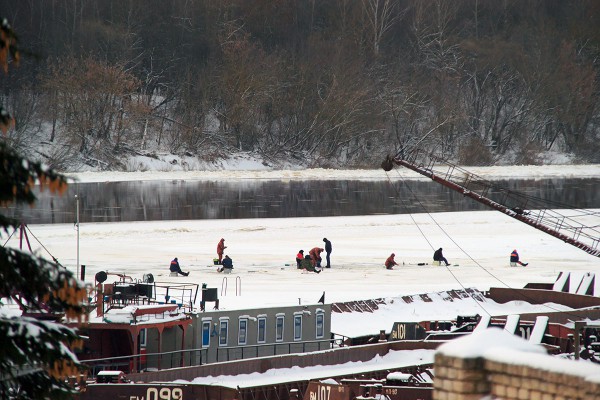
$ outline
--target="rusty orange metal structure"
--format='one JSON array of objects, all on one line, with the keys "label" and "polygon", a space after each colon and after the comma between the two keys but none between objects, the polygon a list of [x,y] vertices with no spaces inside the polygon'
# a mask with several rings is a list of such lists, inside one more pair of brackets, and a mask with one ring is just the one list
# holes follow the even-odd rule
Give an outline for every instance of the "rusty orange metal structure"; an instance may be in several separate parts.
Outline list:
[{"label": "rusty orange metal structure", "polygon": [[[579,215],[565,215],[555,210],[547,208],[547,204],[541,200],[518,192],[502,188],[434,154],[418,150],[414,150],[405,157],[393,157],[389,156],[380,164],[386,172],[392,170],[395,165],[403,166],[426,177],[448,188],[502,213],[544,232],[580,249],[596,257],[600,257],[600,233],[595,226],[587,226],[578,221],[578,217],[591,215],[584,212]],[[492,200],[488,197],[493,191],[498,195],[499,201]]]}]

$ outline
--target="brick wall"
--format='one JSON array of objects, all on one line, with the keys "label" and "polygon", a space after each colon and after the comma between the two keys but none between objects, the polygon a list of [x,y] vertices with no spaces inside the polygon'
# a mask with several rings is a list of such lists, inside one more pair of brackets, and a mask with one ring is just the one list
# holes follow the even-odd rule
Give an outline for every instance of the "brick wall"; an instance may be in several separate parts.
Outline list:
[{"label": "brick wall", "polygon": [[435,356],[434,400],[479,400],[483,399],[530,400],[600,400],[600,366],[587,361],[577,361],[562,359],[548,355],[532,355],[528,353],[522,353],[520,358],[516,352],[507,350],[516,360],[508,362],[496,359],[506,357],[483,356],[462,358],[438,352]]}]

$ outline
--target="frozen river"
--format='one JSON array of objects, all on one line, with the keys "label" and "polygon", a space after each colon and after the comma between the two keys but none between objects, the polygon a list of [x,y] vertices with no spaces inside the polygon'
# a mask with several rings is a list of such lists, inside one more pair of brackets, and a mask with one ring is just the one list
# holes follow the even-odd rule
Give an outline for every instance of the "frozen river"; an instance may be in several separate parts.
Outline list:
[{"label": "frozen river", "polygon": [[[66,223],[75,222],[77,205],[75,195],[79,196],[79,217],[81,222],[111,222],[221,219],[344,216],[489,210],[487,207],[431,181],[404,181],[400,182],[351,180],[229,181],[160,180],[154,181],[99,182],[71,184],[65,195],[61,197],[45,192],[41,193],[35,207],[11,208],[7,214],[29,224]],[[600,179],[594,178],[580,179],[537,179],[495,180],[495,185],[552,202],[552,208],[600,208]],[[494,192],[489,196],[494,199]]]}]

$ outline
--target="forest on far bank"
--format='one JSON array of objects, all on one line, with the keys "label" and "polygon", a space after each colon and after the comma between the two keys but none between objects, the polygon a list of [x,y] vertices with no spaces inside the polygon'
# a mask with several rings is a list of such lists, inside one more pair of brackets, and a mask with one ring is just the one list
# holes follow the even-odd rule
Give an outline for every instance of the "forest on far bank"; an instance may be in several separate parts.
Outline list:
[{"label": "forest on far bank", "polygon": [[18,35],[22,57],[19,66],[1,77],[2,103],[17,122],[5,138],[21,153],[62,171],[75,171],[89,164],[107,170],[127,170],[131,168],[124,160],[133,155],[153,156],[162,152],[213,161],[238,152],[254,153],[274,164],[285,159],[309,167],[348,168],[378,165],[385,155],[418,146],[462,165],[541,164],[549,152],[570,154],[575,163],[600,163],[600,2],[593,0],[47,0],[0,0],[0,10]]}]

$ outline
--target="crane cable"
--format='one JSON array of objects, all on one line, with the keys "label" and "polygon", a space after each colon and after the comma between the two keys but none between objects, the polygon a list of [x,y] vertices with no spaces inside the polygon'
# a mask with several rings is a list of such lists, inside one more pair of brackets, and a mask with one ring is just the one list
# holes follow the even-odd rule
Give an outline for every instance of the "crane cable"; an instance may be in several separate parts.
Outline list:
[{"label": "crane cable", "polygon": [[[23,229],[25,228],[38,243],[48,254],[57,265],[62,267],[64,268],[57,258],[53,256],[50,252],[38,238],[37,238],[26,224],[22,224],[21,228],[15,228],[13,231],[2,246],[2,247],[6,247],[7,244],[17,231],[19,229]],[[26,231],[25,234],[26,236]]]},{"label": "crane cable", "polygon": [[[474,298],[472,294],[468,292],[467,288],[466,288],[454,273],[448,266],[444,266],[453,278],[459,285],[469,296],[487,315],[491,317],[491,313],[488,311],[486,309],[481,302]],[[414,218],[412,213],[408,212],[409,215],[415,225],[425,240],[429,245],[432,250],[436,250],[435,249],[419,225]],[[389,182],[396,192],[397,198],[401,198],[400,199],[404,208],[408,211],[404,200],[400,194],[398,188],[395,187],[391,181],[389,174],[386,173]],[[433,218],[426,210],[426,213],[430,216],[436,225],[441,228]],[[421,206],[423,206],[418,199],[417,200]],[[409,189],[414,197],[414,193]],[[444,232],[449,238],[449,235],[444,231]]]},{"label": "crane cable", "polygon": [[[531,203],[534,205],[539,206],[540,210],[534,210],[530,207],[526,208],[541,220],[543,225],[568,231],[575,231],[577,235],[581,235],[595,242],[599,242],[600,231],[596,229],[599,226],[583,226],[576,219],[577,217],[588,216],[599,216],[600,212],[576,208],[568,204],[523,193],[502,187],[489,180],[477,175],[449,162],[441,157],[435,156],[429,153],[431,158],[440,162],[446,167],[456,170],[476,179],[478,181],[484,183],[487,189],[501,193],[506,196],[524,203]],[[565,215],[555,210],[558,208],[565,209],[578,212],[578,214],[572,215]],[[431,170],[431,172],[439,176],[446,175],[444,172]],[[570,222],[572,225],[563,226],[564,221]],[[461,184],[449,179],[452,182],[462,186]],[[550,216],[545,216],[546,211],[550,213]],[[422,152],[421,150],[413,149],[413,151]]]},{"label": "crane cable", "polygon": [[[398,178],[407,188],[411,194],[424,211],[438,228],[445,234],[448,239],[476,265],[507,288],[512,290],[516,290],[484,267],[469,254],[452,238],[434,218],[407,183],[397,171]],[[553,311],[568,314],[580,319],[587,317],[555,308],[546,304],[542,304],[540,305]],[[412,215],[412,213],[409,213],[410,217],[433,251],[434,248],[421,229]],[[386,172],[387,179],[396,192],[398,198],[400,198],[406,210],[408,210],[401,196],[399,196],[399,190],[394,186],[388,173]],[[446,267],[447,270],[462,288],[467,292],[465,287],[447,265]],[[480,302],[475,299],[470,293],[469,295],[477,304],[481,308],[491,317],[491,315]],[[521,297],[530,300],[535,300],[525,294],[519,293]]]}]

